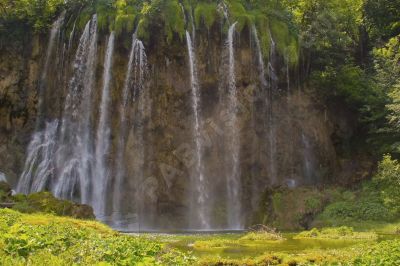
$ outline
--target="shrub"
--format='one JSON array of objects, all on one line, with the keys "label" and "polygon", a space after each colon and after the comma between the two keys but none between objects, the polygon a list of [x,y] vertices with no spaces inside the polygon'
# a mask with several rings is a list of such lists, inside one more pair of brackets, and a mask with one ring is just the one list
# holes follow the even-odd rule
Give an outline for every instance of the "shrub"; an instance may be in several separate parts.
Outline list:
[{"label": "shrub", "polygon": [[387,154],[380,163],[378,169],[378,171],[373,180],[377,185],[378,188],[380,188],[382,198],[385,206],[396,216],[400,216],[400,165],[398,161],[393,159]]}]

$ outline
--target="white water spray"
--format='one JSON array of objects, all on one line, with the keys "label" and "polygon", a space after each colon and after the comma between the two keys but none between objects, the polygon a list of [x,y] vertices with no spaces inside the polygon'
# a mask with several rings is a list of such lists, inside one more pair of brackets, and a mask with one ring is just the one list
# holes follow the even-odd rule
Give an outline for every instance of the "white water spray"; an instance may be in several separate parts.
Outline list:
[{"label": "white water spray", "polygon": [[90,22],[87,23],[80,39],[73,66],[73,75],[69,84],[68,93],[65,104],[59,142],[59,148],[57,152],[57,179],[53,187],[54,194],[58,197],[62,198],[71,199],[75,198],[74,191],[79,191],[79,197],[81,202],[87,204],[91,204],[91,178],[93,166],[93,147],[91,126],[92,96],[97,58],[97,18],[95,14]]}]

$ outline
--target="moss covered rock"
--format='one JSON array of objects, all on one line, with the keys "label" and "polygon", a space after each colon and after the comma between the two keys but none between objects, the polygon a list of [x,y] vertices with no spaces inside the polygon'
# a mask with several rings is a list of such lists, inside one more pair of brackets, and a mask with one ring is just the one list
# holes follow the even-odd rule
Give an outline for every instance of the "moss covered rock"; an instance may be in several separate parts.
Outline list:
[{"label": "moss covered rock", "polygon": [[34,193],[27,196],[19,194],[13,197],[16,203],[13,208],[14,209],[24,213],[34,213],[38,212],[45,213],[51,213],[60,216],[67,216],[75,218],[84,219],[93,219],[95,218],[92,207],[85,205],[75,203],[70,201],[57,199],[51,193],[47,192],[41,192],[37,193]]}]

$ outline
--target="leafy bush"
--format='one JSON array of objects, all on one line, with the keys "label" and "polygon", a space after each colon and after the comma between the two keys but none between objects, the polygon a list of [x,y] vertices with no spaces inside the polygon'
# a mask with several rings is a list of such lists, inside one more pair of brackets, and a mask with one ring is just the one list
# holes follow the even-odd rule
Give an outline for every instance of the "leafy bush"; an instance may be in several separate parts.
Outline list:
[{"label": "leafy bush", "polygon": [[345,221],[356,220],[363,221],[361,220],[378,221],[392,221],[393,217],[388,209],[384,205],[380,198],[367,197],[367,198],[358,199],[357,201],[343,201],[335,202],[327,206],[324,210],[320,217],[326,220],[341,220]]}]

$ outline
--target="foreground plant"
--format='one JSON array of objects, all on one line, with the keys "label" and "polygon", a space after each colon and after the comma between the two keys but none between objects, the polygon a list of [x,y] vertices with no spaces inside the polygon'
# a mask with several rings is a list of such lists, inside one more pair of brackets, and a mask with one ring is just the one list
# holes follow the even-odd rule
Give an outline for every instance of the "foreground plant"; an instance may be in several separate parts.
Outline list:
[{"label": "foreground plant", "polygon": [[98,222],[78,220],[74,219],[41,214],[29,215],[10,210],[0,210],[0,265],[92,265],[103,263],[114,265],[187,265],[193,262],[194,258],[190,255],[186,255],[176,250],[167,250],[160,242],[147,240],[141,237],[134,237],[121,234]]}]

